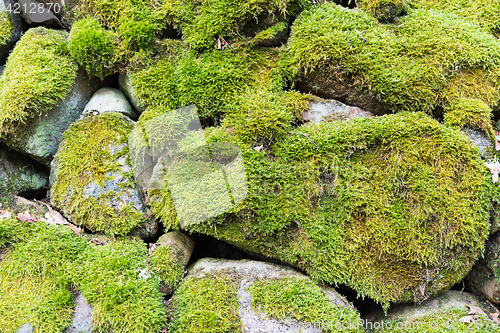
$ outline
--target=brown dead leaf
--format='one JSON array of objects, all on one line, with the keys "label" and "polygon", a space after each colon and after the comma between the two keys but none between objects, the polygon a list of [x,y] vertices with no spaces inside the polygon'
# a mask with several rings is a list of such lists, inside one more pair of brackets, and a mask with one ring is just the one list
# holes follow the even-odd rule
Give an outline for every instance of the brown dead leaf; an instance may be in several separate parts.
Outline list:
[{"label": "brown dead leaf", "polygon": [[82,229],[71,223],[68,223],[68,225],[73,231],[76,235],[81,236],[81,233]]},{"label": "brown dead leaf", "polygon": [[91,242],[97,245],[103,245],[103,242],[101,241],[97,238],[93,238],[89,240],[91,241],[89,242]]},{"label": "brown dead leaf", "polygon": [[475,319],[480,318],[476,315],[467,315],[469,316],[465,316],[459,319],[459,322],[464,323],[474,323]]},{"label": "brown dead leaf", "polygon": [[480,315],[486,317],[488,317],[486,313],[479,307],[471,305],[468,305],[469,309],[468,315]]},{"label": "brown dead leaf", "polygon": [[26,221],[30,222],[34,222],[38,221],[38,220],[35,215],[29,214],[31,213],[27,210],[23,213],[18,213],[16,217],[22,222],[26,222]]},{"label": "brown dead leaf", "polygon": [[12,214],[10,211],[6,210],[0,210],[0,219],[11,218]]},{"label": "brown dead leaf", "polygon": [[51,208],[49,208],[49,213],[48,211],[45,215],[45,219],[43,219],[46,223],[51,224],[64,225],[68,225],[69,223],[60,213]]},{"label": "brown dead leaf", "polygon": [[500,313],[490,313],[490,317],[495,319],[499,317]]}]

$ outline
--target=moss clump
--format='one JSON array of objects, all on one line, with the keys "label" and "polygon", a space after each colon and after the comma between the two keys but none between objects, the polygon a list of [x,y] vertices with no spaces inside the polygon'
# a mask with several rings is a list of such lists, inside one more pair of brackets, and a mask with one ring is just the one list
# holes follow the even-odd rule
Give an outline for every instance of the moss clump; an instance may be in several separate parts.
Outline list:
[{"label": "moss clump", "polygon": [[[289,319],[294,319],[306,323],[329,326],[332,327],[322,327],[324,332],[363,332],[363,330],[355,328],[357,323],[360,319],[358,313],[352,309],[338,305],[334,305],[318,286],[306,277],[287,277],[276,280],[261,280],[254,283],[251,288],[252,306],[256,309],[261,311],[268,316],[276,318],[282,321]],[[344,325],[344,328],[338,326],[335,329],[336,320],[340,320]],[[345,327],[349,327],[349,323],[353,324],[350,329]]]},{"label": "moss clump", "polygon": [[496,35],[500,37],[500,0],[494,0],[489,1],[459,0],[441,1],[437,0],[409,0],[410,3],[413,8],[435,9],[448,12],[460,16],[484,27]]},{"label": "moss clump", "polygon": [[169,332],[197,333],[226,332],[236,332],[240,331],[240,324],[238,316],[238,309],[237,286],[227,277],[208,277],[197,278],[189,275],[182,283],[177,290],[170,306],[173,313],[173,317],[168,326]]},{"label": "moss clump", "polygon": [[23,231],[23,229],[20,223],[14,219],[8,218],[0,219],[0,248],[4,247],[7,245],[15,243],[21,239],[21,235]]},{"label": "moss clump", "polygon": [[31,29],[25,33],[12,52],[9,57],[3,74],[0,78],[0,135],[13,134],[17,128],[22,131],[23,124],[56,106],[68,93],[76,77],[78,66],[69,56],[67,49],[67,32],[51,30],[41,27]]},{"label": "moss clump", "polygon": [[75,283],[87,300],[93,307],[93,323],[95,332],[131,332],[135,333],[152,332],[159,332],[165,324],[165,313],[159,288],[159,281],[158,276],[140,277],[141,270],[146,270],[147,249],[145,244],[139,240],[130,240],[124,239],[115,241],[103,246],[93,246],[82,254],[83,260],[81,266],[75,269]]},{"label": "moss clump", "polygon": [[[305,126],[298,128],[286,138],[264,152],[258,152],[251,146],[242,145],[248,183],[248,197],[233,210],[217,218],[186,227],[187,231],[208,234],[246,249],[280,259],[305,271],[315,280],[331,284],[343,283],[387,306],[389,302],[419,301],[446,289],[464,277],[482,251],[488,233],[490,200],[486,192],[488,176],[475,148],[461,132],[444,126],[420,113],[402,113],[397,115]],[[207,137],[208,142],[235,140],[228,131],[212,130]],[[155,211],[165,221],[175,219],[172,209]],[[163,203],[172,202],[165,189]]]},{"label": "moss clump", "polygon": [[461,129],[465,127],[469,127],[482,130],[493,140],[495,134],[491,123],[492,111],[488,105],[479,99],[466,99],[462,98],[457,101],[446,109],[444,120],[446,125],[455,127]]},{"label": "moss clump", "polygon": [[434,10],[413,10],[406,16],[401,19],[401,25],[382,25],[363,11],[351,10],[329,3],[325,3],[317,8],[303,12],[293,25],[287,49],[283,56],[283,62],[289,76],[307,89],[334,98],[345,98],[347,102],[377,112],[391,112],[404,110],[432,112],[438,105],[443,107],[452,102],[446,94],[449,82],[462,73],[480,71],[497,73],[500,66],[500,43],[497,38],[478,26],[454,15]]},{"label": "moss clump", "polygon": [[1,11],[0,14],[0,45],[5,45],[7,41],[11,38],[13,30],[14,29],[12,19],[6,11]]},{"label": "moss clump", "polygon": [[[124,235],[140,225],[145,221],[145,217],[141,210],[135,205],[125,204],[115,207],[111,202],[135,189],[135,185],[132,181],[132,173],[126,170],[129,160],[127,144],[129,134],[132,130],[134,125],[124,116],[118,113],[111,112],[85,118],[76,122],[64,133],[64,137],[58,152],[54,158],[54,163],[58,166],[55,174],[57,178],[51,190],[51,202],[58,207],[77,224],[84,226],[93,231],[101,231],[113,235]],[[119,183],[119,189],[105,191],[106,182],[112,182],[116,177],[130,179],[130,183]],[[101,190],[98,196],[86,193],[87,187],[96,184]]]},{"label": "moss clump", "polygon": [[369,13],[383,23],[392,22],[399,16],[404,13],[408,6],[408,0],[361,0],[359,4],[360,8]]},{"label": "moss clump", "polygon": [[69,43],[68,47],[72,57],[76,59],[80,65],[84,67],[89,75],[103,78],[111,74],[111,69],[113,62],[113,58],[114,48],[112,38],[109,32],[105,31],[96,19],[92,18],[86,18],[75,23],[72,28],[69,37]]},{"label": "moss clump", "polygon": [[70,290],[71,282],[70,278],[74,264],[78,265],[81,252],[85,250],[87,244],[83,239],[78,237],[67,227],[50,226],[43,223],[23,224],[14,220],[0,220],[0,229],[15,227],[17,235],[23,235],[21,242],[13,245],[13,249],[7,257],[0,264],[0,332],[5,333],[14,332],[25,323],[29,323],[37,332],[62,332],[71,322],[73,304]]},{"label": "moss clump", "polygon": [[149,262],[152,268],[170,290],[175,290],[183,275],[185,267],[185,264],[183,260],[184,254],[181,249],[175,246],[172,246],[168,245],[162,245],[151,254],[149,258]]}]

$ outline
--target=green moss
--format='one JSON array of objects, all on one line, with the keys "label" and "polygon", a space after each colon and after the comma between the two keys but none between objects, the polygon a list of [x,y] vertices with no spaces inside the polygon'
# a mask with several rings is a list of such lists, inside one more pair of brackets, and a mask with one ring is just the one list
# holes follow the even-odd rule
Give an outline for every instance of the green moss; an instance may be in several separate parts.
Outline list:
[{"label": "green moss", "polygon": [[208,277],[197,278],[189,275],[180,286],[176,292],[171,305],[173,314],[171,321],[168,326],[169,332],[197,333],[228,332],[240,332],[240,325],[238,315],[238,299],[236,294],[237,288],[231,280],[225,277]]},{"label": "green moss", "polygon": [[409,0],[361,0],[359,3],[359,7],[363,10],[367,12],[376,18],[381,22],[387,23],[388,22],[393,22],[397,16],[400,16],[407,9]]},{"label": "green moss", "polygon": [[2,11],[1,13],[0,11],[0,45],[5,45],[7,41],[11,38],[13,30],[14,29],[12,20],[8,13],[6,11]]},{"label": "green moss", "polygon": [[56,106],[68,93],[76,77],[78,66],[69,56],[67,50],[67,32],[51,30],[41,27],[31,29],[25,33],[12,52],[9,57],[3,74],[0,78],[0,135],[13,134],[16,129],[22,130],[22,125],[31,119],[38,116]]},{"label": "green moss", "polygon": [[154,271],[156,272],[161,279],[170,290],[175,290],[181,279],[184,273],[185,265],[183,258],[184,254],[179,247],[169,244],[165,244],[156,249],[149,257],[149,263]]},{"label": "green moss", "polygon": [[[334,305],[318,286],[306,277],[287,277],[276,280],[261,280],[254,283],[251,288],[252,306],[256,309],[261,311],[268,316],[276,318],[282,321],[289,319],[294,319],[305,323],[309,323],[318,325],[325,324],[332,327],[323,327],[323,332],[362,332],[363,330],[354,328],[359,319],[360,320],[359,314],[352,309],[338,305]],[[355,326],[350,329],[340,327],[334,328],[336,323],[344,323],[346,328],[351,323]]]},{"label": "green moss", "polygon": [[460,129],[464,127],[469,127],[482,130],[492,139],[493,139],[495,135],[492,124],[491,125],[492,112],[491,108],[481,100],[477,99],[459,99],[456,103],[450,105],[445,114],[444,121],[446,125],[456,127]]},{"label": "green moss", "polygon": [[[462,133],[444,126],[420,113],[404,113],[395,115],[298,127],[294,132],[305,134],[291,134],[272,149],[260,152],[242,144],[248,183],[248,195],[244,202],[223,216],[187,227],[187,231],[208,234],[246,249],[277,258],[304,270],[315,280],[332,284],[343,283],[387,306],[389,302],[419,301],[451,286],[465,276],[483,249],[489,226],[489,195],[487,191],[488,175],[478,155],[477,151]],[[206,138],[210,141],[235,140],[228,131],[214,131]],[[173,219],[170,211],[155,212],[164,220]],[[166,195],[163,202],[169,202],[170,198]]]},{"label": "green moss", "polygon": [[409,319],[405,318],[398,318],[390,320],[384,320],[384,329],[376,329],[372,332],[396,333],[401,332],[419,333],[424,332],[448,333],[457,332],[461,333],[470,332],[474,332],[478,333],[485,332],[500,332],[500,328],[498,324],[488,318],[481,316],[470,323],[463,323],[458,320],[468,315],[469,308],[465,306],[452,309],[448,309],[444,311],[436,311],[433,313]]},{"label": "green moss", "polygon": [[[105,182],[115,177],[117,172],[122,176],[130,179],[130,173],[122,172],[118,160],[122,158],[129,160],[127,145],[129,133],[133,130],[133,124],[124,116],[118,113],[111,112],[85,118],[76,122],[65,132],[64,137],[58,152],[54,158],[58,165],[56,181],[51,189],[51,201],[56,207],[60,207],[67,216],[71,216],[72,222],[86,227],[93,231],[105,232],[111,235],[124,235],[142,224],[145,220],[144,214],[136,208],[128,206],[114,208],[109,201],[122,195],[111,191],[101,193],[98,197],[84,194],[84,189],[87,184],[96,184],[103,187]],[[126,187],[133,188],[134,184],[130,183]],[[115,151],[111,153],[111,147],[116,147]],[[124,188],[124,193],[128,189]]]},{"label": "green moss", "polygon": [[72,28],[69,37],[69,49],[72,57],[76,59],[80,65],[84,67],[89,75],[103,78],[111,74],[111,68],[113,64],[113,54],[114,50],[112,38],[109,32],[104,30],[96,19],[92,18],[86,18],[75,23]]},{"label": "green moss", "polygon": [[436,9],[452,13],[467,19],[486,28],[490,31],[500,37],[500,1],[498,0],[487,1],[459,0],[442,1],[436,0],[409,0],[410,3],[413,8],[417,8]]},{"label": "green moss", "polygon": [[[0,264],[0,332],[7,333],[14,332],[25,323],[29,323],[38,332],[61,332],[71,323],[73,304],[69,288],[71,284],[70,277],[72,273],[73,264],[79,264],[79,254],[87,248],[87,243],[82,239],[78,237],[67,227],[51,226],[47,225],[42,222],[22,225],[18,221],[18,228],[26,229],[24,240],[13,246],[13,251]],[[4,225],[5,221],[0,220],[0,224]]]},{"label": "green moss", "polygon": [[9,218],[0,219],[0,248],[4,247],[7,245],[15,243],[20,240],[23,229],[21,225],[17,220]]},{"label": "green moss", "polygon": [[132,332],[136,333],[151,332],[159,332],[165,324],[165,310],[163,306],[161,294],[159,290],[159,280],[157,276],[152,276],[147,279],[139,277],[140,270],[146,270],[147,249],[145,244],[139,240],[128,240],[124,239],[111,242],[104,246],[95,246],[90,248],[82,255],[84,259],[80,267],[75,270],[75,282],[86,299],[93,307],[93,318],[94,332]]},{"label": "green moss", "polygon": [[[294,23],[286,52],[282,56],[289,77],[299,81],[305,80],[322,85],[318,91],[335,96],[341,95],[350,83],[355,91],[347,91],[349,103],[364,106],[382,112],[391,112],[404,110],[419,111],[432,111],[437,107],[452,103],[447,95],[447,85],[461,73],[482,70],[486,72],[498,71],[500,64],[500,43],[497,38],[478,26],[459,17],[435,10],[413,10],[406,16],[402,18],[400,25],[381,25],[364,11],[350,10],[330,3],[326,3],[315,9],[305,11]],[[338,84],[338,80],[349,82],[347,86]],[[485,80],[487,87],[492,83]],[[498,91],[498,85],[493,89]]]}]

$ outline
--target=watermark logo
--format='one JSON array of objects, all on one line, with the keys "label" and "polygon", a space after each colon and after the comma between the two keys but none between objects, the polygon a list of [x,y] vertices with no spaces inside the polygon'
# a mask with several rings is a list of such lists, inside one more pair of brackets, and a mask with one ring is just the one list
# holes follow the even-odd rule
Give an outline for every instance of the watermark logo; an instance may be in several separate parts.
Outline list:
[{"label": "watermark logo", "polygon": [[246,173],[240,147],[227,142],[216,142],[208,144],[205,139],[197,111],[195,106],[189,106],[154,117],[135,129],[129,140],[130,155],[136,181],[146,191],[162,191],[169,190],[174,202],[181,228],[198,223],[219,215],[231,209],[244,200],[248,191]]}]

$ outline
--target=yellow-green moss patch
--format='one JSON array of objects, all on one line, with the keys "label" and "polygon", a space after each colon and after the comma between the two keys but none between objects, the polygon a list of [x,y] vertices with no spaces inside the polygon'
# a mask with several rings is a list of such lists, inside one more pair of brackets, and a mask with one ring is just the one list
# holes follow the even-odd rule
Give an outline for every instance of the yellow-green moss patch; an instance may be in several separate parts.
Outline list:
[{"label": "yellow-green moss patch", "polygon": [[456,127],[460,129],[464,127],[469,127],[482,130],[492,139],[494,138],[494,131],[491,123],[492,113],[491,108],[484,102],[478,99],[459,99],[447,108],[444,119],[446,125]]},{"label": "yellow-green moss patch", "polygon": [[12,20],[11,18],[6,11],[1,11],[0,14],[0,45],[5,45],[5,44],[10,38],[14,29]]}]

